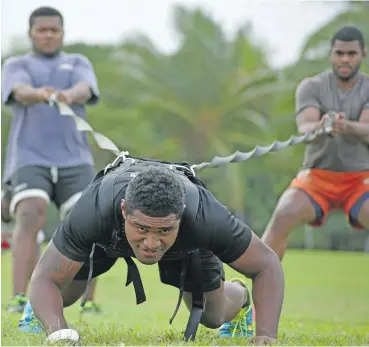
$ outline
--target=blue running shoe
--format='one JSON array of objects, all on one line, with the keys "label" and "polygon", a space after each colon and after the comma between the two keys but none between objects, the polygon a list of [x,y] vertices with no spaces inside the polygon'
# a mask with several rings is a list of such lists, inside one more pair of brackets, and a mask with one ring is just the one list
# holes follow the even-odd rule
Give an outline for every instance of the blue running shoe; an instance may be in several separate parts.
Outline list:
[{"label": "blue running shoe", "polygon": [[232,282],[237,282],[246,288],[248,295],[247,300],[245,304],[241,309],[238,314],[234,319],[229,322],[225,322],[221,327],[219,331],[219,337],[223,338],[242,337],[250,337],[254,335],[253,314],[253,310],[250,298],[251,298],[250,293],[244,280],[235,278],[230,280]]},{"label": "blue running shoe", "polygon": [[35,316],[32,307],[29,300],[27,303],[24,310],[22,318],[19,321],[18,325],[18,329],[24,332],[29,333],[35,333],[37,334],[42,332],[43,330],[39,322]]}]

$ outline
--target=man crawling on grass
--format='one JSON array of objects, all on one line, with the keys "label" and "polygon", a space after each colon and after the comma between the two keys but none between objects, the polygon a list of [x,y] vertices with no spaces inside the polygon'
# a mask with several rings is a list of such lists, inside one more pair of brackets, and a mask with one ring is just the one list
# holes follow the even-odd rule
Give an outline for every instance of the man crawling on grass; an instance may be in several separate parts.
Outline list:
[{"label": "man crawling on grass", "polygon": [[[48,343],[63,340],[78,341],[80,337],[77,331],[69,329],[63,314],[63,308],[72,305],[81,297],[91,279],[109,271],[119,258],[124,258],[128,267],[127,284],[133,282],[138,304],[146,300],[140,276],[132,257],[146,265],[158,264],[161,282],[179,288],[180,296],[176,311],[182,298],[191,312],[185,334],[185,340],[194,339],[199,322],[210,329],[220,328],[219,337],[245,337],[248,341],[260,345],[276,343],[279,322],[284,293],[284,276],[278,256],[258,238],[248,227],[229,212],[200,181],[186,164],[176,165],[149,159],[141,159],[122,156],[115,165],[99,173],[58,228],[33,273],[30,289],[30,299],[33,310],[27,320],[35,326],[40,322],[47,335]],[[254,331],[251,296],[242,278],[225,281],[223,262],[253,281],[252,296],[256,313],[256,331]]]}]

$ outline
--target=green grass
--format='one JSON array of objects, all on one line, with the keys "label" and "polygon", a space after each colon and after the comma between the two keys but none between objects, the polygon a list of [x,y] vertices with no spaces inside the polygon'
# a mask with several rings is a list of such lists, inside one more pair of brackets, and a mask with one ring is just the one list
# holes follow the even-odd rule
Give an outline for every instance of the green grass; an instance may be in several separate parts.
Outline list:
[{"label": "green grass", "polygon": [[[369,345],[369,255],[361,253],[289,251],[283,263],[286,280],[286,292],[279,333],[279,342],[284,345]],[[100,277],[97,288],[96,298],[104,310],[104,314],[100,316],[80,316],[77,304],[65,311],[67,320],[79,331],[85,345],[177,345],[182,344],[181,336],[188,318],[188,313],[183,303],[171,327],[168,321],[174,310],[179,292],[174,288],[160,284],[158,276],[157,266],[139,266],[142,276],[148,301],[136,307],[133,286],[125,287],[126,273],[125,261],[119,260],[111,271]],[[2,329],[1,333],[2,345],[43,345],[45,336],[34,336],[21,333],[15,328],[20,315],[7,315],[5,308],[11,294],[11,254],[2,255]],[[246,345],[242,339],[234,340],[218,339],[215,331],[201,327],[194,345]],[[226,268],[227,278],[234,276],[236,272]]]}]

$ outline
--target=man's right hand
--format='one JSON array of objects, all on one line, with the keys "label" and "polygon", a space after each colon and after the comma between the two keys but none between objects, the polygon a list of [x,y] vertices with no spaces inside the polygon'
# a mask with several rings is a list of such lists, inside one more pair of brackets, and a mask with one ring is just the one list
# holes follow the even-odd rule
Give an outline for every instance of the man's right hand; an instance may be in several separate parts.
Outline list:
[{"label": "man's right hand", "polygon": [[49,87],[35,88],[31,85],[25,84],[20,84],[13,87],[13,96],[16,101],[24,105],[32,105],[38,103],[46,103],[49,101],[49,97],[56,92],[53,87]]},{"label": "man's right hand", "polygon": [[39,103],[47,103],[52,94],[56,93],[56,91],[54,88],[50,87],[44,87],[36,89],[36,97]]},{"label": "man's right hand", "polygon": [[77,262],[70,259],[61,253],[55,246],[51,240],[36,266],[33,272],[30,285],[30,293],[29,298],[36,317],[42,325],[45,331],[51,334],[62,329],[69,329],[63,313],[63,306],[64,302],[62,296],[62,289],[69,285],[81,267],[84,262]]},{"label": "man's right hand", "polygon": [[[333,130],[334,120],[333,121],[331,117],[331,113],[327,113],[323,115],[320,120],[319,123],[318,129],[321,129],[326,128],[326,132],[325,133],[329,135],[335,135]],[[335,117],[337,114],[338,113],[334,113]],[[327,125],[329,125],[328,127],[327,129]]]},{"label": "man's right hand", "polygon": [[321,118],[321,119],[319,123],[319,128],[324,128],[324,127],[326,123],[326,121],[329,121],[330,119],[330,117],[328,113],[324,114]]}]

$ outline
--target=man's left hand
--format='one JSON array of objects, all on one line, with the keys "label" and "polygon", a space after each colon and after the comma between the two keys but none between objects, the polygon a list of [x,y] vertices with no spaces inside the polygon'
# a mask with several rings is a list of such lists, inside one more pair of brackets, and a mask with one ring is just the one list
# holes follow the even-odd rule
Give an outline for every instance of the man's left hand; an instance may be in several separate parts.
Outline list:
[{"label": "man's left hand", "polygon": [[58,91],[56,94],[57,100],[64,103],[68,105],[72,104],[73,102],[72,96],[67,92],[69,91]]}]

